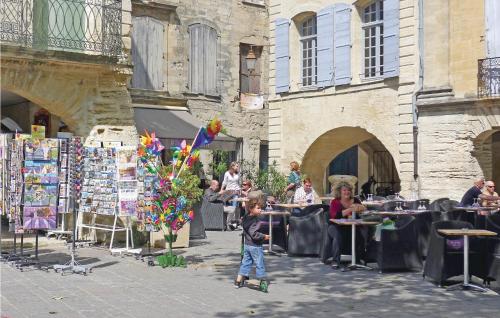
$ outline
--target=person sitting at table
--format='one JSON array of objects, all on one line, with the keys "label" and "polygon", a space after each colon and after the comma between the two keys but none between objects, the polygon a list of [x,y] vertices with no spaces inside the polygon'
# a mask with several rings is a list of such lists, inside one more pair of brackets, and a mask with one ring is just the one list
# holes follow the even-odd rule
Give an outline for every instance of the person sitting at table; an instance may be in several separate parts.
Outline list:
[{"label": "person sitting at table", "polygon": [[[329,219],[343,219],[352,218],[353,212],[357,213],[365,211],[366,209],[361,203],[359,199],[353,196],[353,188],[349,183],[342,181],[334,189],[334,198],[330,204]],[[333,262],[332,267],[338,269],[340,265],[341,248],[346,237],[350,237],[352,228],[331,223],[328,227],[327,231],[329,240],[331,240]],[[365,239],[360,239],[356,240],[356,253],[362,254],[365,244]],[[367,236],[358,226],[355,230],[365,238]]]},{"label": "person sitting at table", "polygon": [[309,205],[313,204],[316,200],[317,195],[312,187],[312,183],[310,179],[311,178],[305,178],[303,182],[303,186],[299,187],[294,194],[293,203],[300,204]]},{"label": "person sitting at table", "polygon": [[496,201],[500,200],[500,197],[491,195],[485,194],[481,191],[485,184],[485,182],[484,178],[480,178],[475,181],[473,186],[469,189],[467,191],[462,198],[460,204],[461,207],[469,207],[473,205],[475,199],[479,199],[483,201]]},{"label": "person sitting at table", "polygon": [[208,201],[213,203],[219,201],[221,201],[219,193],[219,183],[218,181],[214,179],[215,180],[211,180],[209,188],[206,189],[204,195],[204,196]]},{"label": "person sitting at table", "polygon": [[[498,193],[495,192],[495,183],[492,181],[486,181],[485,186],[485,190],[481,193],[488,196],[493,196],[498,197]],[[488,200],[483,200],[482,202],[482,206],[489,207],[494,206],[498,206],[500,201]]]},{"label": "person sitting at table", "polygon": [[250,180],[246,179],[242,182],[241,191],[241,197],[248,197],[249,192],[253,191],[254,190],[252,186],[252,182]]}]

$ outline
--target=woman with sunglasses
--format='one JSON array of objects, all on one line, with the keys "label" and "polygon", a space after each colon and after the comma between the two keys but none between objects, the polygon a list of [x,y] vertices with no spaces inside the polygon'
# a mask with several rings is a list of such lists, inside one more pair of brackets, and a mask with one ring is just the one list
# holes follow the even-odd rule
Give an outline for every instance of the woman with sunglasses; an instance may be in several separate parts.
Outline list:
[{"label": "woman with sunglasses", "polygon": [[[495,185],[493,181],[486,181],[485,184],[485,189],[482,194],[489,196],[498,197],[498,193],[496,192],[495,191]],[[489,207],[493,206],[497,206],[499,205],[499,201],[487,200],[483,200],[482,202],[482,206]]]}]

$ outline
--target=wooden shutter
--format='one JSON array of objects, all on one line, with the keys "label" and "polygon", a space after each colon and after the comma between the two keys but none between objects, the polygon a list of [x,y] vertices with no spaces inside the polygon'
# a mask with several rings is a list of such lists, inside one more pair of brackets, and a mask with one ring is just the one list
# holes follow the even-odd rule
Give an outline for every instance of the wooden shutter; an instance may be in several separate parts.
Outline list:
[{"label": "wooden shutter", "polygon": [[202,29],[200,24],[195,24],[190,26],[189,27],[189,37],[190,41],[189,60],[189,88],[192,93],[203,93],[203,80],[202,76],[203,72],[203,65],[202,42],[203,36]]},{"label": "wooden shutter", "polygon": [[275,21],[275,89],[275,93],[289,92],[289,20],[281,18]]},{"label": "wooden shutter", "polygon": [[500,57],[500,1],[496,0],[485,0],[485,22],[486,28],[485,32],[486,34],[486,47],[487,51],[486,53],[488,58]]},{"label": "wooden shutter", "polygon": [[253,71],[249,72],[249,92],[255,94],[260,94],[260,90],[261,68],[261,59],[262,49],[264,49],[260,46],[253,46],[253,50],[256,57],[255,69]]},{"label": "wooden shutter", "polygon": [[351,80],[351,8],[350,4],[339,3],[335,4],[334,21],[334,62],[335,66],[334,70],[335,80],[335,85],[341,85],[350,84]]},{"label": "wooden shutter", "polygon": [[334,6],[329,6],[317,12],[317,66],[318,86],[323,87],[331,86],[335,83],[333,82],[334,74]]},{"label": "wooden shutter", "polygon": [[204,43],[204,77],[205,89],[204,93],[211,95],[217,95],[217,43],[218,38],[216,30],[207,26],[204,26],[204,36],[205,34]]},{"label": "wooden shutter", "polygon": [[249,45],[245,44],[240,44],[240,93],[249,93],[250,91],[250,83],[249,72],[247,66],[246,57],[248,53],[249,49]]},{"label": "wooden shutter", "polygon": [[132,48],[132,56],[134,65],[134,69],[132,79],[132,87],[137,88],[155,90],[163,90],[163,44],[164,25],[159,21],[150,17],[133,17]]},{"label": "wooden shutter", "polygon": [[384,13],[383,20],[383,25],[384,33],[383,37],[384,43],[384,54],[383,58],[384,64],[384,72],[383,77],[385,78],[399,76],[399,0],[384,0],[383,13]]}]

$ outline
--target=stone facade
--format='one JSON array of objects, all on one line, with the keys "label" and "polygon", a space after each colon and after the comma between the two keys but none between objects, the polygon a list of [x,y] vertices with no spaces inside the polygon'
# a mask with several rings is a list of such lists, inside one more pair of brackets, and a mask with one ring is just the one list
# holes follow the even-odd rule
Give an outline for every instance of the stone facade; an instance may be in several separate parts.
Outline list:
[{"label": "stone facade", "polygon": [[498,184],[500,180],[500,174],[498,170],[499,148],[497,136],[500,129],[500,98],[484,99],[478,98],[478,60],[486,58],[485,35],[485,9],[483,1],[466,0],[458,2],[434,0],[425,2],[424,70],[423,89],[418,95],[419,125],[419,172],[423,197],[433,198],[446,196],[459,201],[464,192],[471,186],[474,179],[483,176],[487,179],[493,179]]},{"label": "stone facade", "polygon": [[[237,152],[246,160],[258,162],[260,143],[267,140],[267,132],[268,108],[266,101],[263,110],[247,110],[241,107],[239,99],[240,43],[251,44],[264,47],[260,60],[261,70],[260,91],[266,100],[268,88],[268,15],[266,5],[255,5],[242,0],[222,1],[198,0],[177,1],[133,1],[133,17],[149,16],[164,24],[163,46],[164,56],[161,64],[163,84],[158,96],[168,97],[168,100],[159,98],[149,98],[149,103],[167,106],[175,104],[184,105],[196,117],[204,123],[216,116],[221,120],[229,135],[242,140],[242,148]],[[217,77],[218,93],[214,95],[194,94],[189,91],[189,57],[190,51],[189,26],[194,23],[201,23],[209,26],[217,31]],[[134,90],[133,99],[141,99],[148,91]]]},{"label": "stone facade", "polygon": [[32,103],[44,108],[62,120],[75,135],[87,137],[89,142],[93,140],[106,141],[122,141],[126,144],[136,144],[137,133],[134,125],[130,94],[127,88],[132,69],[129,58],[131,45],[130,39],[131,5],[130,0],[124,0],[122,4],[122,52],[119,56],[111,57],[103,56],[94,52],[73,52],[63,49],[47,49],[31,48],[6,41],[2,42],[1,70],[2,82],[2,89],[12,92],[25,98]]},{"label": "stone facade", "polygon": [[367,148],[372,150],[365,153],[366,158],[358,161],[366,166],[358,173],[360,185],[367,181],[368,177],[373,171],[369,163],[373,161],[371,154],[376,149],[368,145],[375,142],[392,156],[400,181],[401,192],[407,196],[413,186],[413,143],[412,98],[418,77],[416,66],[418,61],[417,38],[417,0],[400,1],[399,52],[400,67],[398,77],[383,79],[364,79],[360,75],[363,71],[362,48],[361,10],[371,1],[356,1],[351,8],[351,63],[350,68],[352,76],[350,85],[336,86],[313,90],[301,89],[298,84],[300,65],[297,21],[301,21],[301,16],[308,13],[315,13],[332,4],[353,2],[329,0],[307,1],[275,0],[270,3],[270,17],[271,43],[275,44],[275,19],[284,18],[291,20],[290,35],[290,91],[285,94],[275,94],[276,68],[274,46],[271,50],[270,67],[270,105],[269,122],[270,160],[276,160],[286,170],[290,161],[295,160],[301,162],[303,172],[312,178],[313,184],[318,193],[330,192],[325,188],[327,175],[326,170],[331,161],[339,154],[352,146],[368,142]]}]

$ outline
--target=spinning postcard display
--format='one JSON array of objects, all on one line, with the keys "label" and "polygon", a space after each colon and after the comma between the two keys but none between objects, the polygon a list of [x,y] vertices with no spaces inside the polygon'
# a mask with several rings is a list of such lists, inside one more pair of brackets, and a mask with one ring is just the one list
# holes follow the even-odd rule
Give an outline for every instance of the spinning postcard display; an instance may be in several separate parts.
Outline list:
[{"label": "spinning postcard display", "polygon": [[23,171],[24,179],[24,194],[23,199],[24,203],[23,212],[23,226],[24,230],[40,229],[56,229],[56,216],[58,203],[59,175],[58,167],[59,143],[58,139],[33,139],[31,138],[24,141],[25,158]]}]

